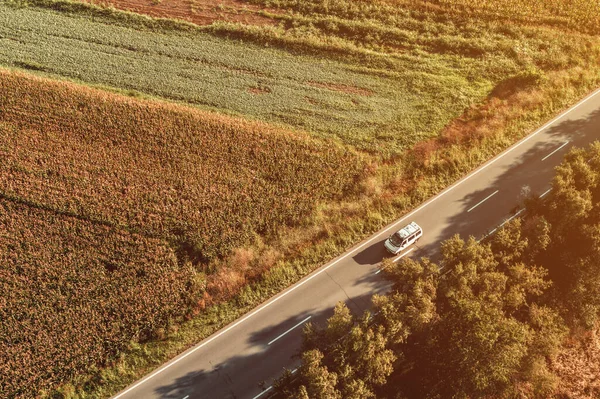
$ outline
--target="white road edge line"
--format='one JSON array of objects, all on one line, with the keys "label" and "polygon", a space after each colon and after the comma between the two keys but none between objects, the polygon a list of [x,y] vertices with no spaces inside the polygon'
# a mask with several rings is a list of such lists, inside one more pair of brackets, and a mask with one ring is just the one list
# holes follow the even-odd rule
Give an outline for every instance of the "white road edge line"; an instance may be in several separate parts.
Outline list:
[{"label": "white road edge line", "polygon": [[467,209],[467,213],[471,211],[493,196],[499,192],[499,190],[496,190],[495,192],[491,194],[487,197],[485,198],[475,205],[468,210]]},{"label": "white road edge line", "polygon": [[499,229],[507,223],[525,211],[525,208],[524,208],[520,210],[515,214],[503,222],[495,228],[478,240],[476,241],[479,242],[480,242],[487,237],[491,236],[493,234]]},{"label": "white road edge line", "polygon": [[260,397],[267,392],[273,388],[273,386],[270,386],[257,395],[252,398],[255,399],[256,399]]},{"label": "white road edge line", "polygon": [[[263,395],[263,394],[267,392],[273,388],[273,385],[270,386],[254,397],[252,398],[255,399],[256,399]],[[290,372],[292,373],[290,374],[295,374],[293,373],[297,372],[298,368],[296,368]],[[185,397],[184,399],[186,399]]]},{"label": "white road edge line", "polygon": [[455,183],[397,221],[392,223],[382,231],[338,258],[323,266],[319,269],[299,281],[294,285],[285,290],[260,307],[216,333],[194,347],[183,353],[155,371],[136,383],[115,396],[111,399],[117,399],[184,359],[196,351],[200,349],[279,300],[338,263],[342,260],[352,255],[395,227],[411,216],[432,203],[499,160],[500,159],[531,139],[554,123],[567,115],[600,93],[600,88],[592,93],[571,108],[556,117],[531,134],[525,137],[506,150]]},{"label": "white road edge line", "polygon": [[523,212],[526,210],[523,208],[514,215],[512,216],[497,227],[498,228],[500,228],[522,213]]},{"label": "white road edge line", "polygon": [[542,198],[549,193],[552,189],[551,187],[550,189],[549,189],[540,195],[539,198]]},{"label": "white road edge line", "polygon": [[313,316],[309,316],[303,320],[283,333],[274,339],[270,341],[267,345],[270,345],[276,341],[281,338],[294,329],[303,324],[311,318]]},{"label": "white road edge line", "polygon": [[187,395],[183,398],[181,399],[188,399],[189,397],[189,395]]},{"label": "white road edge line", "polygon": [[563,144],[552,152],[543,158],[542,159],[543,162],[545,160],[558,151],[568,144],[569,144],[570,141],[568,140]]},{"label": "white road edge line", "polygon": [[393,263],[397,262],[397,261],[410,253],[416,249],[414,247],[412,248],[403,254],[392,260]]}]

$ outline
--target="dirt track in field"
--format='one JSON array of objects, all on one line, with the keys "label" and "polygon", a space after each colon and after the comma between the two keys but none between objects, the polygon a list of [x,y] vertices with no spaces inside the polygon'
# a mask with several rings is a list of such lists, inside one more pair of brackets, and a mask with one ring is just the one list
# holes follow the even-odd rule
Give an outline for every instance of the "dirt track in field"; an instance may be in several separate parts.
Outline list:
[{"label": "dirt track in field", "polygon": [[216,21],[238,22],[250,25],[271,25],[276,24],[274,20],[259,14],[262,9],[261,7],[238,0],[82,0],[82,1],[99,5],[112,6],[119,9],[147,15],[155,17],[181,19],[200,25],[208,25]]}]

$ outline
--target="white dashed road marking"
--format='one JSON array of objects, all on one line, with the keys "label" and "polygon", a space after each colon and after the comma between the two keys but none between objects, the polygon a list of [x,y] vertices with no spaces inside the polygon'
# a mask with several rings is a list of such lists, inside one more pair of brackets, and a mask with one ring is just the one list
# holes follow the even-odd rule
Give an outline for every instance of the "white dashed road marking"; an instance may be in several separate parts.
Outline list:
[{"label": "white dashed road marking", "polygon": [[567,141],[555,150],[543,158],[542,159],[543,162],[545,160],[555,153],[561,149],[569,143],[569,141]]},{"label": "white dashed road marking", "polygon": [[303,324],[311,318],[313,316],[309,316],[303,320],[283,333],[268,343],[268,345],[270,345],[294,329]]},{"label": "white dashed road marking", "polygon": [[468,210],[467,213],[471,211],[493,196],[499,192],[499,190],[496,190],[495,192],[491,194],[487,197],[485,198],[475,205]]}]

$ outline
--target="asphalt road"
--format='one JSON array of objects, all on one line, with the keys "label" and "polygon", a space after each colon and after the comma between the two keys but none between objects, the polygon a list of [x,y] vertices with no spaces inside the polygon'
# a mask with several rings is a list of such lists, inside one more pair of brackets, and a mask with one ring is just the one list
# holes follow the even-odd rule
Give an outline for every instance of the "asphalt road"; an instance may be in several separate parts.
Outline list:
[{"label": "asphalt road", "polygon": [[406,216],[359,244],[248,314],[208,338],[118,394],[115,399],[149,398],[194,399],[240,398],[255,399],[265,395],[258,383],[262,382],[267,390],[274,379],[280,375],[284,367],[293,370],[300,362],[292,357],[300,347],[302,326],[308,321],[322,324],[331,314],[337,301],[345,301],[354,312],[361,312],[370,307],[370,296],[390,288],[382,273],[378,273],[380,262],[385,255],[383,241],[394,231],[415,220],[425,232],[417,245],[406,249],[400,256],[435,256],[441,242],[455,234],[479,237],[491,231],[513,215],[525,193],[541,196],[548,192],[554,169],[571,146],[584,146],[600,137],[600,90],[566,112]]}]

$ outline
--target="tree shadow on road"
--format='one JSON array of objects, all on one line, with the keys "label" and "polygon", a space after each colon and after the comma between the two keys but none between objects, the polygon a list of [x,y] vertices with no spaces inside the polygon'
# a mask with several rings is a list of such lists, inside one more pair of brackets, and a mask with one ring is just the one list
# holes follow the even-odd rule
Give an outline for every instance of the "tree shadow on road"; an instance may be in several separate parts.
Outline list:
[{"label": "tree shadow on road", "polygon": [[[333,313],[333,305],[322,310],[309,309],[280,322],[251,333],[245,348],[247,354],[234,354],[219,362],[214,362],[207,357],[199,359],[198,370],[192,370],[181,376],[154,389],[155,395],[163,399],[194,399],[223,398],[227,399],[240,398],[253,398],[265,388],[271,385],[274,378],[281,376],[285,368],[292,369],[298,366],[302,340],[302,331],[305,324],[309,322],[321,327],[326,326],[326,321]],[[365,309],[365,304],[370,304],[371,293],[347,298],[346,303],[354,315],[361,315]],[[226,347],[219,348],[218,337],[215,348],[227,351]],[[235,329],[225,334],[237,334]],[[167,377],[169,372],[165,372],[163,378]],[[214,346],[209,353],[214,353]]]},{"label": "tree shadow on road", "polygon": [[[544,133],[550,135],[551,139],[535,145],[509,165],[505,169],[497,178],[486,183],[486,186],[461,199],[461,207],[462,211],[441,221],[447,227],[434,239],[435,243],[422,248],[422,253],[439,254],[439,244],[457,233],[463,237],[473,236],[478,239],[490,233],[504,221],[508,219],[524,206],[523,201],[529,196],[539,196],[549,187],[555,173],[554,168],[562,159],[572,146],[583,147],[600,138],[600,109],[591,113],[587,117],[571,120],[567,120],[547,129]],[[497,212],[491,204],[474,209],[469,217],[466,217],[467,211],[496,189],[500,190],[502,201],[498,204],[508,211],[502,216],[498,216]],[[555,150],[568,141],[564,149],[552,154]],[[545,161],[541,160],[548,155]]]}]

